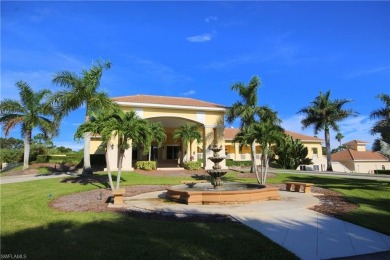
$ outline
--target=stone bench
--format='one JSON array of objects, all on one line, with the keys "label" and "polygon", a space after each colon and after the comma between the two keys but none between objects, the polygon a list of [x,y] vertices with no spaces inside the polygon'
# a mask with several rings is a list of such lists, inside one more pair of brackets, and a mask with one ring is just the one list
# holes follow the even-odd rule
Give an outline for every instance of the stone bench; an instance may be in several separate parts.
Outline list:
[{"label": "stone bench", "polygon": [[[302,186],[303,188],[303,192],[306,193],[311,193],[311,187],[315,185],[312,183],[293,182],[286,182],[286,189],[287,191],[291,191],[300,192]],[[292,187],[294,187],[294,188],[292,191]]]},{"label": "stone bench", "polygon": [[122,205],[124,204],[123,200],[124,202],[125,189],[123,188],[119,188],[121,189],[114,189],[112,192],[112,193],[114,197],[114,203],[112,204],[117,205]]},{"label": "stone bench", "polygon": [[191,188],[197,184],[198,183],[208,183],[208,181],[206,180],[190,180],[188,181],[180,181],[181,184],[185,184],[189,187]]}]

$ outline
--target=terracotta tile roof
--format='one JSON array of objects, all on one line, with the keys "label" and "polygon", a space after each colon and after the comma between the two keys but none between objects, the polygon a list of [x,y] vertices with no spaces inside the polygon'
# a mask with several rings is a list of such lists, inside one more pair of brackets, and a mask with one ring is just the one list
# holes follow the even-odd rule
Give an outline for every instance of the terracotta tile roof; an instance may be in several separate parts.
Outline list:
[{"label": "terracotta tile roof", "polygon": [[239,129],[237,128],[225,128],[224,131],[224,136],[225,140],[233,140],[235,136],[239,131]]},{"label": "terracotta tile roof", "polygon": [[364,144],[368,144],[368,142],[357,140],[352,140],[348,142],[343,144],[343,145],[347,145],[345,146],[349,145]]},{"label": "terracotta tile roof", "polygon": [[[322,143],[323,141],[323,139],[306,135],[301,134],[290,131],[285,130],[285,133],[293,137],[293,139],[298,139],[302,141],[307,141],[318,142]],[[225,130],[224,134],[225,140],[232,140],[239,131],[239,129],[237,128],[225,128]]]},{"label": "terracotta tile roof", "polygon": [[339,152],[332,154],[332,160],[335,161],[358,161],[362,160],[371,161],[388,161],[388,159],[383,155],[378,152],[366,151],[357,151],[353,149],[346,149]]},{"label": "terracotta tile roof", "polygon": [[293,139],[298,139],[302,141],[308,141],[321,142],[321,143],[325,141],[323,139],[311,136],[298,133],[290,131],[285,130],[285,133],[293,137]]},{"label": "terracotta tile roof", "polygon": [[114,101],[119,102],[137,103],[154,104],[166,105],[181,106],[203,107],[220,108],[226,108],[222,105],[209,102],[199,100],[190,98],[174,97],[164,96],[142,95],[135,95],[133,96],[127,96],[110,98]]}]

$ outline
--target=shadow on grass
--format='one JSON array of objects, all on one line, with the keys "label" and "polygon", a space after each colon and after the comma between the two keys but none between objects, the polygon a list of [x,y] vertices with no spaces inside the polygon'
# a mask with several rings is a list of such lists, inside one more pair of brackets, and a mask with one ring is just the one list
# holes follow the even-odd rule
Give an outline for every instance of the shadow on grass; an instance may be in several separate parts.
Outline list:
[{"label": "shadow on grass", "polygon": [[[84,185],[92,185],[98,188],[110,188],[109,183],[108,176],[106,175],[99,175],[96,174],[92,175],[79,175],[76,177],[67,177],[65,178],[60,182],[65,183],[76,183]],[[114,174],[112,177],[114,183],[114,185],[117,180],[117,178]],[[121,178],[120,182],[122,183],[127,181],[125,179]]]},{"label": "shadow on grass", "polygon": [[335,178],[320,176],[319,177],[313,176],[307,176],[290,175],[283,181],[289,181],[308,182],[313,183],[318,186],[331,189],[349,189],[347,190],[359,189],[379,191],[390,191],[390,181],[370,180],[362,179],[340,178]]},{"label": "shadow on grass", "polygon": [[119,214],[112,219],[82,223],[63,220],[49,223],[46,225],[23,230],[2,236],[2,254],[25,254],[28,259],[171,259],[297,259],[294,255],[272,242],[267,238],[248,228],[239,224],[229,223],[215,223],[183,222],[143,219]]}]

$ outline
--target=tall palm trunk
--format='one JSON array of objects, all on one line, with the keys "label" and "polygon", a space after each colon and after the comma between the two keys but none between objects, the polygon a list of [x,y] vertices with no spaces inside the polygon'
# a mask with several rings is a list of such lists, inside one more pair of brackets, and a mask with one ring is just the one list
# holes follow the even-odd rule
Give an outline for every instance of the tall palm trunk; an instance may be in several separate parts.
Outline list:
[{"label": "tall palm trunk", "polygon": [[30,168],[29,167],[29,156],[30,152],[31,136],[31,130],[26,130],[24,140],[24,153],[23,170]]},{"label": "tall palm trunk", "polygon": [[110,189],[113,190],[114,190],[113,180],[112,179],[112,175],[111,173],[109,160],[107,147],[109,147],[109,143],[108,143],[106,148],[105,151],[106,166],[108,174]]},{"label": "tall palm trunk", "polygon": [[[90,135],[92,135],[88,132],[86,133],[84,133],[84,165],[83,169],[82,174],[91,175],[93,174],[91,167],[90,156]],[[85,117],[85,122],[89,121],[89,118],[88,113]],[[87,112],[88,110],[88,104],[87,106]]]},{"label": "tall palm trunk", "polygon": [[332,167],[331,158],[330,140],[330,135],[329,128],[327,127],[325,127],[325,141],[326,145],[327,161],[327,171],[333,171]]},{"label": "tall palm trunk", "polygon": [[257,180],[260,184],[260,179],[258,173],[258,169],[256,161],[255,153],[256,149],[256,140],[252,142],[251,147],[251,158],[252,162],[251,173],[253,173],[253,171],[256,175]]},{"label": "tall palm trunk", "polygon": [[88,132],[84,134],[84,166],[82,174],[86,174],[90,175],[93,174],[91,167],[90,158],[90,133]]},{"label": "tall palm trunk", "polygon": [[265,185],[266,183],[268,168],[268,163],[269,159],[268,155],[268,151],[269,149],[267,144],[265,147],[265,148],[262,153],[261,160],[261,184]]},{"label": "tall palm trunk", "polygon": [[118,171],[117,178],[116,189],[119,189],[120,185],[121,174],[122,164],[124,155],[124,151],[120,149],[119,154]]}]

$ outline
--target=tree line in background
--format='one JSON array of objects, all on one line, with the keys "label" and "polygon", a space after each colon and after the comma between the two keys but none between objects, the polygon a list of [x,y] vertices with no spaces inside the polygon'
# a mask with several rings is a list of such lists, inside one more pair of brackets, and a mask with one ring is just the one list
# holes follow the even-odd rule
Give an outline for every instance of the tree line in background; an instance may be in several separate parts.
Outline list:
[{"label": "tree line in background", "polygon": [[[62,146],[55,146],[50,140],[42,142],[41,135],[42,134],[38,134],[32,138],[29,155],[29,161],[36,161],[39,154],[40,155],[47,154],[58,155],[75,154],[80,152],[74,151],[70,148]],[[5,162],[10,163],[18,163],[23,161],[24,153],[24,141],[16,138],[11,137],[9,138],[0,138],[0,143],[1,163]]]},{"label": "tree line in background", "polygon": [[[51,82],[62,87],[60,91],[53,93],[46,89],[35,92],[25,81],[19,81],[15,84],[19,91],[20,100],[5,99],[0,102],[0,119],[6,138],[13,128],[20,126],[23,139],[23,163],[25,170],[29,166],[31,146],[34,142],[50,146],[51,139],[58,135],[60,122],[69,112],[81,107],[85,106],[85,124],[79,127],[75,137],[84,139],[84,161],[83,174],[92,174],[89,150],[91,134],[108,131],[112,134],[119,137],[119,161],[123,159],[124,151],[129,148],[128,140],[132,140],[133,145],[140,143],[145,147],[152,142],[159,144],[165,138],[156,134],[161,132],[162,125],[148,125],[133,112],[122,113],[104,91],[98,91],[100,80],[105,69],[110,69],[112,63],[99,61],[89,69],[82,70],[81,75],[68,71],[61,71],[56,74]],[[242,145],[251,145],[252,170],[256,175],[259,183],[265,183],[268,164],[270,158],[274,158],[278,151],[271,148],[271,144],[276,144],[287,149],[279,149],[279,163],[285,167],[291,167],[299,162],[286,161],[287,157],[280,154],[284,151],[289,151],[296,156],[303,156],[305,152],[297,141],[287,139],[283,132],[277,112],[266,106],[259,106],[257,92],[262,81],[255,75],[247,85],[241,82],[234,84],[231,89],[238,92],[241,99],[233,104],[228,111],[226,117],[228,123],[232,123],[236,119],[240,119],[240,131],[234,140]],[[346,99],[336,100],[330,100],[330,91],[319,94],[310,105],[297,112],[306,115],[302,122],[303,127],[314,126],[315,134],[323,130],[325,134],[327,161],[327,169],[331,171],[330,128],[339,131],[338,122],[357,113],[349,109],[344,109],[343,106],[352,101]],[[388,94],[381,94],[377,97],[385,103],[385,107],[372,112],[371,119],[377,119],[370,133],[381,135],[374,143],[374,150],[380,150],[382,146],[380,142],[389,143],[390,134],[390,99]],[[255,143],[259,143],[262,149],[260,176],[255,161]],[[195,139],[200,140],[197,135],[185,133],[183,129],[181,134],[176,134],[176,138],[187,143]],[[115,120],[116,130],[106,125],[102,128],[98,123],[103,117],[106,121]],[[39,135],[32,137],[32,129],[39,129]],[[102,139],[106,149],[109,142],[109,136],[107,132],[107,140]],[[340,134],[336,139],[342,141]],[[138,126],[143,132],[138,132]],[[127,130],[132,129],[132,134]]]}]

